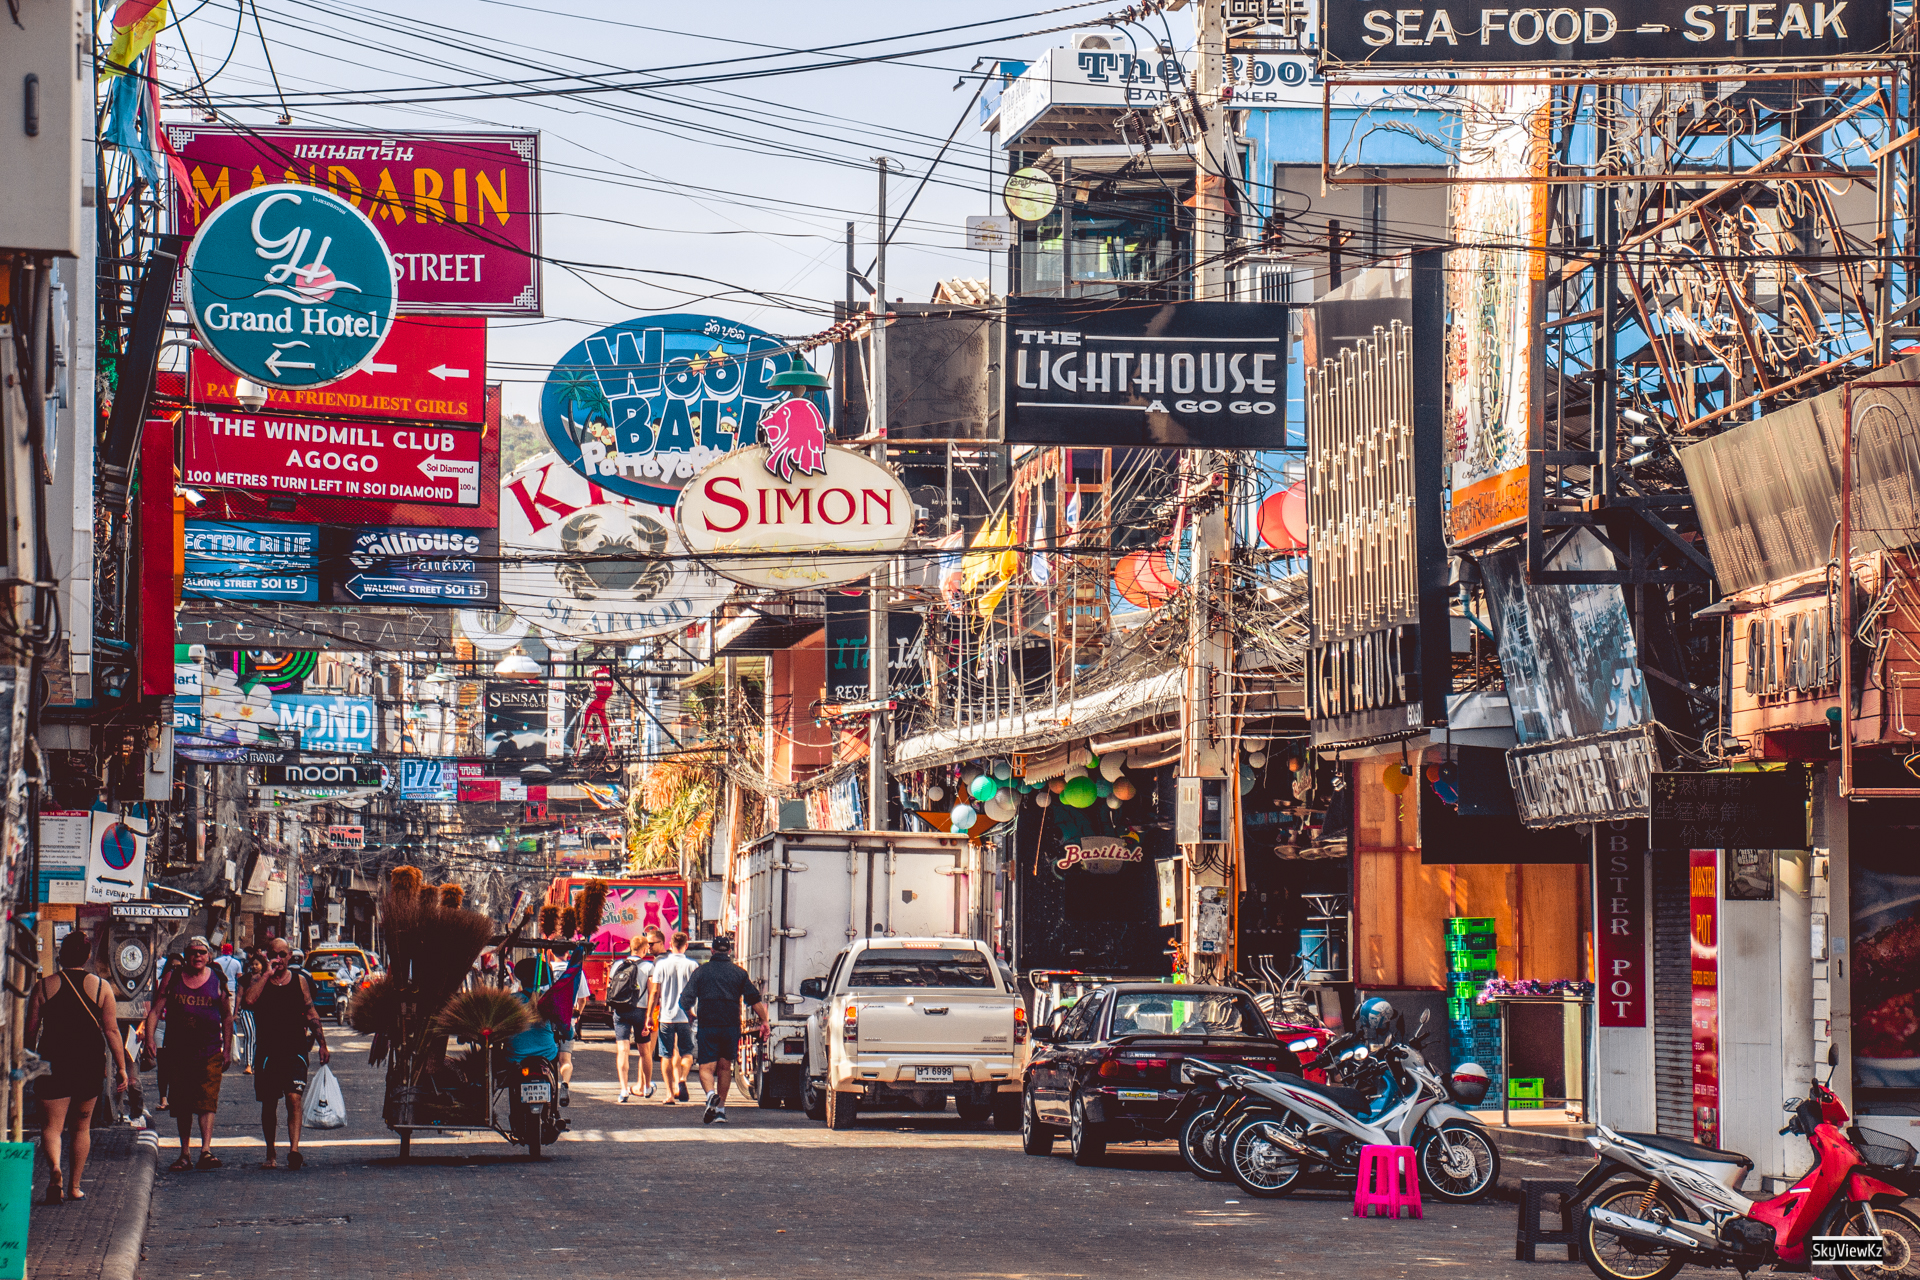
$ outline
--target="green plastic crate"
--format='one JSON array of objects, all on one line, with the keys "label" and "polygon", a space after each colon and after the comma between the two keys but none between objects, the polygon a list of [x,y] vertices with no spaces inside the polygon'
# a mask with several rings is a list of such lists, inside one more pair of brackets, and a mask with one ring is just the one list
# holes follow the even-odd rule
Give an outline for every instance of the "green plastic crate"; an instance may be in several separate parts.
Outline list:
[{"label": "green plastic crate", "polygon": [[1546,1104],[1543,1100],[1515,1099],[1510,1098],[1508,1105],[1510,1110],[1544,1109]]},{"label": "green plastic crate", "polygon": [[1448,934],[1455,935],[1479,932],[1492,932],[1496,929],[1495,918],[1489,917],[1459,917],[1447,919]]},{"label": "green plastic crate", "polygon": [[1498,950],[1481,950],[1450,953],[1448,959],[1449,971],[1468,973],[1494,973],[1498,967]]},{"label": "green plastic crate", "polygon": [[1449,934],[1447,938],[1447,953],[1451,955],[1467,952],[1493,949],[1497,947],[1497,936],[1493,930]]},{"label": "green plastic crate", "polygon": [[1458,1020],[1493,1021],[1499,1017],[1499,1007],[1494,1004],[1477,1004],[1477,995],[1470,995],[1464,998],[1457,996],[1449,996],[1449,1019]]},{"label": "green plastic crate", "polygon": [[1544,1091],[1545,1081],[1541,1078],[1514,1078],[1508,1082],[1508,1097],[1510,1101],[1530,1100],[1537,1104],[1546,1097]]}]

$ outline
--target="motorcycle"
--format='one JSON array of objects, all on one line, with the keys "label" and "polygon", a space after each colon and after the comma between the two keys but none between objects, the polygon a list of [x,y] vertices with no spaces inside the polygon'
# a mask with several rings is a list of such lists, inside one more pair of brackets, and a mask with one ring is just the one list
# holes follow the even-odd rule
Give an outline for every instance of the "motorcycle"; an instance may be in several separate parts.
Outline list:
[{"label": "motorcycle", "polygon": [[[1905,1192],[1867,1173],[1868,1164],[1841,1128],[1849,1122],[1845,1106],[1816,1078],[1807,1097],[1788,1100],[1789,1124],[1779,1131],[1807,1138],[1815,1158],[1812,1167],[1783,1194],[1760,1202],[1745,1197],[1740,1189],[1754,1162],[1744,1155],[1657,1134],[1617,1132],[1602,1125],[1587,1141],[1599,1158],[1568,1200],[1569,1206],[1588,1203],[1579,1235],[1580,1253],[1600,1280],[1667,1280],[1687,1266],[1731,1267],[1744,1274],[1770,1264],[1793,1271],[1826,1264],[1853,1280],[1912,1272],[1920,1263],[1920,1220],[1901,1206]],[[1820,1246],[1837,1253],[1819,1257]]]},{"label": "motorcycle", "polygon": [[1361,1082],[1368,1078],[1370,1060],[1378,1058],[1385,1090],[1374,1092],[1283,1076],[1261,1081],[1243,1075],[1234,1083],[1249,1096],[1237,1117],[1224,1116],[1214,1129],[1213,1150],[1222,1166],[1248,1194],[1263,1198],[1287,1195],[1303,1174],[1315,1170],[1357,1176],[1362,1148],[1373,1145],[1414,1147],[1419,1175],[1430,1192],[1445,1201],[1470,1202],[1483,1196],[1498,1182],[1499,1151],[1483,1126],[1469,1113],[1453,1104],[1446,1085],[1418,1051],[1429,1019],[1424,1013],[1411,1041],[1389,1039],[1377,1049],[1358,1043],[1337,1053],[1334,1066]]},{"label": "motorcycle", "polygon": [[556,1064],[554,1060],[542,1057],[531,1057],[508,1063],[504,1069],[504,1086],[508,1100],[508,1123],[506,1132],[511,1141],[527,1146],[530,1156],[539,1157],[543,1147],[556,1141],[569,1124],[560,1114],[555,1095]]}]

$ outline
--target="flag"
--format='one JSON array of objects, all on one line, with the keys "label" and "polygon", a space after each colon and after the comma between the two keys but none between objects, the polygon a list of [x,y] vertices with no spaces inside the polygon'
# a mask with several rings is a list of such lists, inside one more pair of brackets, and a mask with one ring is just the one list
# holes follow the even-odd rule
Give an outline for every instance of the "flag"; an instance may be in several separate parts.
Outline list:
[{"label": "flag", "polygon": [[992,552],[1009,544],[1012,539],[1009,517],[1004,511],[998,519],[983,527],[962,562],[962,590],[970,594],[979,589],[980,583],[997,570],[999,559]]},{"label": "flag", "polygon": [[1031,547],[1031,575],[1035,583],[1043,586],[1050,581],[1052,574],[1051,555],[1039,549],[1045,545],[1045,510],[1043,504],[1036,503],[1034,508],[1029,543]]},{"label": "flag", "polygon": [[104,80],[122,75],[152,44],[157,35],[168,23],[167,0],[121,0],[112,16],[113,40],[104,61],[109,64],[102,69],[99,79]]},{"label": "flag", "polygon": [[957,530],[935,544],[942,552],[939,558],[939,588],[951,607],[957,607],[963,595],[963,556],[959,553],[964,546],[964,533]]}]

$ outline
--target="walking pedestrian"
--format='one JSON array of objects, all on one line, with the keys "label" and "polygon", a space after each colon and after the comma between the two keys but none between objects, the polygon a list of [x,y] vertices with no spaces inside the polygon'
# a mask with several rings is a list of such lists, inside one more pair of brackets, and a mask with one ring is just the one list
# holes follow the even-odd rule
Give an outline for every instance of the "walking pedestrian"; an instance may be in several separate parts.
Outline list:
[{"label": "walking pedestrian", "polygon": [[218,1109],[222,1074],[232,1063],[233,1002],[222,973],[211,962],[211,949],[205,937],[189,938],[182,962],[171,967],[165,987],[152,1003],[142,1034],[151,1045],[158,1023],[164,1018],[167,1027],[158,1061],[166,1096],[178,1128],[182,1155],[168,1168],[177,1173],[197,1167],[189,1157],[192,1130],[197,1117],[200,1131],[199,1169],[219,1168],[222,1163],[211,1151],[213,1118]]},{"label": "walking pedestrian", "polygon": [[276,1170],[276,1108],[285,1100],[289,1151],[287,1167],[296,1171],[304,1167],[300,1144],[303,1093],[307,1082],[309,1043],[317,1042],[316,1056],[322,1065],[331,1060],[322,1023],[313,1004],[310,984],[305,976],[294,969],[292,947],[282,938],[268,944],[268,972],[249,981],[240,1002],[254,1014],[258,1048],[254,1095],[261,1104],[261,1120],[267,1153],[259,1168]]},{"label": "walking pedestrian", "polygon": [[653,1011],[652,1006],[657,930],[650,928],[630,939],[630,955],[615,963],[609,971],[606,988],[608,1005],[612,1014],[616,1046],[616,1064],[620,1103],[629,1102],[633,1092],[629,1083],[629,1043],[637,1048],[637,1073],[640,1079],[642,1098],[651,1097],[655,1088],[652,1078]]},{"label": "walking pedestrian", "polygon": [[732,938],[723,936],[714,939],[712,959],[697,968],[680,997],[681,1007],[694,1015],[697,1022],[696,1055],[701,1081],[708,1094],[702,1123],[726,1122],[725,1105],[742,1034],[741,1003],[751,1006],[758,1021],[754,1031],[759,1034],[769,1025],[769,1010],[760,991],[755,987],[745,970],[732,962]]},{"label": "walking pedestrian", "polygon": [[662,1064],[662,1080],[666,1087],[665,1105],[690,1101],[687,1084],[693,1056],[692,1011],[683,1005],[683,992],[700,967],[686,955],[689,938],[685,932],[676,932],[673,937],[673,953],[656,962],[653,975],[658,1013],[658,1051]]},{"label": "walking pedestrian", "polygon": [[87,971],[92,947],[86,934],[76,927],[61,940],[57,972],[36,982],[26,1013],[25,1038],[49,1064],[52,1070],[35,1083],[35,1095],[46,1112],[40,1141],[51,1171],[44,1203],[60,1204],[63,1193],[62,1137],[72,1121],[71,1160],[64,1171],[64,1197],[68,1200],[85,1199],[80,1184],[90,1150],[90,1121],[106,1078],[106,1059],[111,1052],[118,1094],[127,1091],[130,1075],[125,1046],[117,1033],[116,1005],[110,984]]}]

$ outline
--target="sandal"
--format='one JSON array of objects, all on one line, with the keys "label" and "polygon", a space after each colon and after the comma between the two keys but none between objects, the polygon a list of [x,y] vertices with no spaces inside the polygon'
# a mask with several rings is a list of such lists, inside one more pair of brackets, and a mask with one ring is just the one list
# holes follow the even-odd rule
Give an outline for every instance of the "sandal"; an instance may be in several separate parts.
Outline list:
[{"label": "sandal", "polygon": [[223,1162],[209,1151],[202,1153],[198,1160],[196,1167],[201,1170],[221,1168]]},{"label": "sandal", "polygon": [[168,1168],[168,1172],[180,1172],[191,1171],[194,1167],[190,1159],[183,1155],[175,1160]]},{"label": "sandal", "polygon": [[304,1162],[302,1153],[297,1150],[291,1152],[288,1158],[287,1166],[289,1170],[297,1171],[303,1168]]},{"label": "sandal", "polygon": [[279,1166],[275,1157],[270,1155],[259,1164],[258,1168],[264,1170],[277,1170]]},{"label": "sandal", "polygon": [[68,1190],[66,1194],[67,1200],[72,1201],[85,1200],[87,1197],[85,1193],[76,1187]]}]

